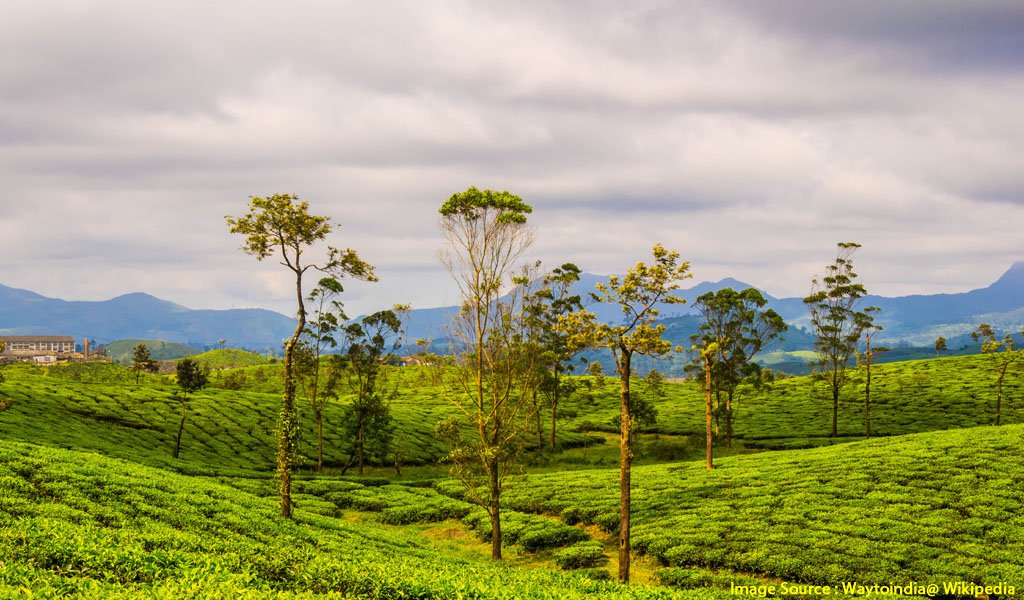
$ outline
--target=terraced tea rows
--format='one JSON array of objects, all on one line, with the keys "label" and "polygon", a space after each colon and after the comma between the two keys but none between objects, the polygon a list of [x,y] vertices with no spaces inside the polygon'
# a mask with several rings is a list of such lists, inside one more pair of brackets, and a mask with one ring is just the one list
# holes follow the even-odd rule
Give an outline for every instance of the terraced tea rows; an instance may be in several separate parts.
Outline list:
[{"label": "terraced tea rows", "polygon": [[0,594],[5,597],[154,598],[459,598],[726,598],[725,592],[709,589],[685,593],[642,587],[628,588],[582,576],[543,570],[518,570],[437,555],[427,544],[399,532],[350,523],[299,509],[294,523],[276,516],[275,502],[220,484],[92,454],[0,441]]},{"label": "terraced tea rows", "polygon": [[[1024,444],[1024,424],[919,434],[809,450],[765,453],[722,459],[717,469],[709,473],[698,463],[637,467],[633,473],[633,548],[679,570],[665,572],[666,581],[686,578],[687,571],[713,569],[825,585],[849,581],[868,583],[938,583],[961,581],[984,585],[1024,583],[1024,515],[1021,511],[1020,489],[1024,488],[1024,470],[1019,453]],[[594,523],[611,532],[617,528],[617,472],[608,470],[537,474],[516,482],[505,498],[512,509],[560,516],[567,522]],[[458,497],[461,488],[448,482],[439,485],[445,492]]]}]

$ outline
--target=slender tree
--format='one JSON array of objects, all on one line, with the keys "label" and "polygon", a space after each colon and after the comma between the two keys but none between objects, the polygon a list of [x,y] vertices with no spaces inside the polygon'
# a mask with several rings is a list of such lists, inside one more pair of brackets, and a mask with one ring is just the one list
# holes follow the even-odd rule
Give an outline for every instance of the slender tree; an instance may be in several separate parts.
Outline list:
[{"label": "slender tree", "polygon": [[[542,353],[542,365],[545,374],[539,390],[546,396],[550,416],[549,447],[553,450],[556,445],[556,421],[558,404],[575,390],[575,383],[567,377],[576,368],[572,361],[576,354],[569,346],[567,335],[557,327],[559,318],[582,308],[580,295],[572,293],[572,287],[580,278],[580,270],[575,264],[565,263],[544,276],[541,289],[534,294],[535,303],[531,306],[531,321],[537,325],[537,335]],[[540,413],[538,409],[537,416],[539,425]]]},{"label": "slender tree", "polygon": [[878,311],[877,307],[869,306],[862,310],[857,309],[858,302],[867,294],[865,287],[856,281],[857,275],[853,270],[852,254],[861,245],[847,242],[837,244],[838,250],[834,262],[826,267],[825,275],[813,280],[811,294],[802,301],[809,308],[812,327],[817,336],[815,370],[816,377],[826,382],[832,398],[832,414],[831,437],[837,437],[838,407],[841,390],[849,381],[847,370],[863,332],[873,325],[873,314]]},{"label": "slender tree", "polygon": [[[971,335],[975,341],[981,341],[981,352],[990,358],[996,375],[995,381],[997,392],[997,400],[995,408],[995,425],[1001,425],[1001,408],[1004,383],[1009,369],[1012,364],[1024,357],[1024,349],[1015,349],[1015,340],[1010,333],[1005,334],[1002,340],[997,339],[997,335],[989,323],[982,323]],[[1024,329],[1020,333],[1024,337]]]},{"label": "slender tree", "polygon": [[661,337],[666,326],[654,322],[659,313],[657,304],[681,304],[686,301],[672,294],[680,287],[679,282],[689,277],[689,262],[679,262],[679,253],[665,250],[659,243],[653,247],[653,263],[649,265],[639,261],[624,277],[612,276],[607,284],[597,284],[597,293],[592,295],[594,300],[619,306],[623,316],[622,325],[599,324],[594,313],[584,310],[577,311],[562,318],[559,325],[568,335],[570,347],[577,350],[585,348],[607,348],[612,353],[620,383],[620,512],[619,535],[619,580],[628,584],[630,569],[630,530],[632,442],[633,422],[630,383],[632,372],[632,359],[634,355],[662,357],[672,351],[672,345]]},{"label": "slender tree", "polygon": [[130,370],[135,373],[135,383],[137,387],[140,379],[141,372],[155,373],[158,369],[158,362],[152,359],[148,347],[143,343],[139,343],[134,347]]},{"label": "slender tree", "polygon": [[948,350],[947,344],[947,340],[943,336],[939,336],[936,340],[934,344],[934,348],[937,356],[941,352]]},{"label": "slender tree", "polygon": [[[456,407],[460,416],[440,423],[437,432],[452,445],[453,474],[465,484],[469,497],[486,508],[491,522],[492,559],[502,559],[501,496],[508,478],[520,457],[532,396],[537,384],[538,345],[524,336],[531,329],[525,319],[531,276],[514,277],[520,258],[533,242],[533,233],[526,222],[532,207],[507,191],[478,190],[475,186],[452,196],[440,207],[440,229],[448,244],[439,257],[457,284],[462,297],[461,309],[450,324],[453,351],[457,353],[443,392]],[[477,493],[480,488],[486,489],[486,497]],[[501,297],[510,286],[509,296]]]},{"label": "slender tree", "polygon": [[883,328],[879,326],[872,326],[867,329],[865,333],[865,350],[861,353],[857,353],[857,360],[864,373],[865,422],[865,436],[868,440],[871,435],[871,396],[872,374],[872,366],[877,355],[890,350],[884,346],[872,346],[871,337],[872,331],[879,331]]},{"label": "slender tree", "polygon": [[[712,387],[717,403],[717,412],[725,423],[726,447],[731,447],[734,419],[734,402],[737,388],[743,381],[751,381],[759,377],[760,367],[754,361],[755,356],[771,341],[779,337],[788,328],[781,316],[771,309],[764,310],[767,301],[757,289],[749,288],[738,292],[730,288],[724,288],[716,292],[709,292],[698,297],[694,304],[704,319],[697,334],[690,337],[699,349],[707,347],[714,342],[716,353],[711,357]],[[701,372],[707,367],[707,358],[702,353],[697,359]]]},{"label": "slender tree", "polygon": [[347,320],[341,303],[337,298],[343,291],[343,286],[338,280],[329,277],[321,279],[309,296],[307,300],[312,309],[304,332],[304,336],[296,348],[295,357],[296,374],[300,389],[309,401],[315,420],[317,435],[317,472],[323,472],[323,413],[335,391],[334,386],[339,379],[323,372],[332,365],[324,365],[322,358],[329,351],[339,345],[336,337],[342,323]]},{"label": "slender tree", "polygon": [[309,214],[308,203],[291,194],[277,194],[266,198],[251,196],[248,214],[241,217],[225,217],[231,232],[245,236],[242,251],[256,257],[259,261],[278,255],[283,266],[290,270],[294,278],[294,287],[297,306],[297,327],[285,344],[284,369],[284,391],[278,429],[277,473],[279,484],[281,514],[291,519],[292,510],[291,489],[292,471],[300,458],[298,447],[299,426],[295,404],[296,384],[294,365],[295,350],[307,322],[303,288],[303,276],[311,267],[337,280],[347,276],[368,281],[376,281],[372,267],[360,259],[353,249],[341,250],[328,246],[325,260],[319,264],[306,262],[305,252],[324,240],[335,228],[328,217]]},{"label": "slender tree", "polygon": [[400,339],[397,335],[402,327],[401,321],[393,310],[385,310],[369,315],[361,320],[350,324],[345,329],[345,352],[344,357],[349,387],[355,396],[351,404],[346,406],[343,412],[342,425],[349,441],[351,462],[356,461],[359,473],[363,474],[367,447],[371,448],[378,460],[385,458],[389,451],[393,435],[390,411],[382,389],[383,368],[400,346]]},{"label": "slender tree", "polygon": [[198,363],[190,358],[183,358],[177,363],[176,370],[177,382],[180,392],[177,396],[180,406],[181,412],[175,447],[173,453],[173,458],[178,459],[180,451],[181,440],[186,419],[188,396],[206,386],[208,382],[207,371]]}]

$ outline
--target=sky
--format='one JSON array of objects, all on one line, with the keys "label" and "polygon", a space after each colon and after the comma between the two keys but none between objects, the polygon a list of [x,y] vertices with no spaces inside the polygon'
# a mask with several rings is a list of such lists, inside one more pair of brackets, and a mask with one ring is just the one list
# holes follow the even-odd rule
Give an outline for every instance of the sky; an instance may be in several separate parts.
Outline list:
[{"label": "sky", "polygon": [[294,192],[336,225],[330,244],[353,249],[376,268],[379,283],[349,282],[343,299],[356,315],[403,302],[421,308],[457,303],[457,290],[439,262],[438,209],[447,197],[470,187],[512,191],[532,206],[536,241],[529,254],[551,268],[569,260],[596,274],[622,273],[660,242],[691,262],[693,282],[735,277],[779,297],[807,295],[811,280],[834,258],[837,241],[859,242],[855,268],[869,292],[887,295],[965,291],[990,284],[1024,254],[1024,3],[1014,0],[984,2],[893,0],[823,3],[818,0],[660,1],[323,1],[0,1],[0,284],[67,299],[100,300],[140,290],[194,309],[259,307],[294,313],[290,273],[278,264],[242,254],[223,217],[245,214],[250,197]]}]

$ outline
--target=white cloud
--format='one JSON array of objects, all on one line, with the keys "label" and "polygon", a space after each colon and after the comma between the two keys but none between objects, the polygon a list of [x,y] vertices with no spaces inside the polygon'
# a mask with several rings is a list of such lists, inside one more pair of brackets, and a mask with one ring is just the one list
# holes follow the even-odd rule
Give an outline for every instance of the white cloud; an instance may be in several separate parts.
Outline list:
[{"label": "white cloud", "polygon": [[843,8],[838,17],[808,1],[711,4],[693,2],[473,3],[255,2],[150,4],[70,1],[8,7],[0,27],[0,234],[11,251],[0,253],[0,283],[70,298],[100,298],[140,289],[192,307],[264,306],[291,313],[286,270],[242,255],[223,222],[224,214],[243,214],[248,196],[294,191],[341,225],[334,244],[353,248],[378,268],[381,284],[349,286],[349,310],[360,313],[407,300],[420,307],[453,302],[454,289],[437,263],[437,208],[446,197],[471,185],[512,190],[534,204],[538,241],[533,253],[552,266],[570,259],[591,272],[614,273],[647,256],[655,240],[681,251],[699,280],[736,276],[778,295],[801,295],[841,240],[860,241],[859,270],[871,289],[888,294],[961,290],[985,285],[1023,255],[1015,223],[1024,222],[1024,176],[1018,165],[1024,126],[1017,104],[1024,93],[1024,68],[1012,32],[1024,13],[1012,3],[933,3],[926,15],[905,2],[865,2]]}]

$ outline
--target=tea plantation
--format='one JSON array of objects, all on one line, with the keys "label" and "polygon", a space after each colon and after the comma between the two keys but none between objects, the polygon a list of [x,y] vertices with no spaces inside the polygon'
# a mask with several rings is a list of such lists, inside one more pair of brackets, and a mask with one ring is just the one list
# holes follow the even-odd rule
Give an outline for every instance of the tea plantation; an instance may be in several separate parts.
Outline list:
[{"label": "tea plantation", "polygon": [[[559,407],[558,450],[528,453],[525,476],[515,479],[504,497],[503,533],[515,559],[502,566],[483,559],[490,530],[485,512],[466,501],[464,489],[447,478],[446,449],[433,427],[454,410],[425,370],[392,368],[387,377],[401,476],[390,462],[372,467],[364,477],[339,475],[345,461],[339,424],[346,395],[325,410],[325,474],[301,471],[295,485],[296,521],[279,519],[272,474],[282,366],[260,363],[212,371],[212,385],[190,399],[180,461],[170,458],[180,410],[171,376],[144,374],[136,387],[134,374],[119,365],[3,366],[0,404],[0,597],[175,598],[191,597],[564,598],[734,598],[730,587],[780,584],[1009,583],[1024,589],[1024,517],[1020,500],[1024,482],[1024,388],[1021,364],[1007,378],[1000,427],[992,427],[995,397],[990,363],[980,355],[877,365],[872,375],[872,439],[864,441],[862,389],[851,385],[840,407],[838,438],[827,438],[831,416],[824,390],[809,377],[778,380],[760,389],[740,388],[733,450],[717,447],[717,469],[708,473],[700,462],[704,423],[703,393],[692,383],[664,384],[661,393],[638,380],[633,389],[653,402],[659,417],[638,439],[633,501],[633,540],[640,583],[627,588],[605,580],[614,569],[617,516],[617,381],[577,377],[578,391]],[[302,412],[304,456],[316,456],[313,423],[308,409]],[[240,359],[224,349],[209,355],[214,369]],[[441,529],[450,533],[443,544],[435,537]]]}]

